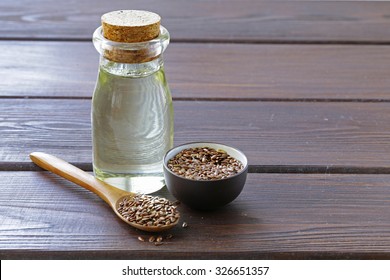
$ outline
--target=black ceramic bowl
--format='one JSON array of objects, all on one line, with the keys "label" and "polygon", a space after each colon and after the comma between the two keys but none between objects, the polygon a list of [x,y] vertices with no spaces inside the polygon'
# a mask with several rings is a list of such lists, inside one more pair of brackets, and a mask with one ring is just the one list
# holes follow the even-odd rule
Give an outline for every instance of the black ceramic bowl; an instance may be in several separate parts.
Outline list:
[{"label": "black ceramic bowl", "polygon": [[[192,208],[202,210],[211,210],[225,205],[233,201],[241,192],[245,184],[248,167],[248,162],[246,156],[240,151],[232,147],[218,143],[206,142],[195,142],[181,145],[174,148],[167,152],[164,158],[163,162],[165,181],[168,189],[176,199]],[[240,161],[243,165],[243,169],[238,173],[230,177],[224,179],[210,180],[196,180],[183,177],[176,174],[168,168],[168,161],[174,157],[180,152],[186,148],[208,147],[218,150],[220,149],[225,151],[232,157]]]}]

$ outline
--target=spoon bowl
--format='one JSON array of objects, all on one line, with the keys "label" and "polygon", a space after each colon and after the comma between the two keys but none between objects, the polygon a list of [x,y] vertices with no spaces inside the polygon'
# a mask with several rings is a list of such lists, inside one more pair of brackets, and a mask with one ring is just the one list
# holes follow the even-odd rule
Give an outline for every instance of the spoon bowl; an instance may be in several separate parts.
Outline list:
[{"label": "spoon bowl", "polygon": [[122,201],[126,197],[130,201],[139,195],[134,193],[125,191],[117,188],[97,179],[90,174],[63,160],[52,155],[40,152],[35,152],[30,154],[30,157],[33,162],[42,168],[58,175],[96,194],[106,202],[120,219],[126,223],[140,230],[150,232],[158,232],[167,230],[173,228],[178,223],[179,219],[167,225],[160,225],[156,226],[150,225],[145,225],[130,221],[120,214],[118,210]]}]

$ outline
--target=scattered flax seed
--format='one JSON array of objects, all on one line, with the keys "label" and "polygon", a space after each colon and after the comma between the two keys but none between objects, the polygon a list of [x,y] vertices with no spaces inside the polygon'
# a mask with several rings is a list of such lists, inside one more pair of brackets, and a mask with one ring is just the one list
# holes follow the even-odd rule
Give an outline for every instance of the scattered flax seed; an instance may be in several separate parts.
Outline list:
[{"label": "scattered flax seed", "polygon": [[166,239],[172,239],[173,237],[173,235],[172,234],[168,234],[166,237]]},{"label": "scattered flax seed", "polygon": [[[164,244],[163,239],[168,240],[173,238],[173,235],[171,234],[169,234],[164,237],[160,235],[159,236],[151,235],[147,240],[150,242],[148,243],[152,243],[156,246],[160,246]],[[142,242],[145,242],[145,238],[141,236],[138,236],[138,240]]]},{"label": "scattered flax seed", "polygon": [[163,237],[162,236],[158,236],[156,239],[156,242],[162,242],[163,241]]},{"label": "scattered flax seed", "polygon": [[233,176],[241,171],[244,167],[242,163],[228,154],[223,150],[218,150],[207,147],[199,147],[197,148],[192,148],[184,149],[171,159],[168,162],[168,168],[173,172],[179,176],[194,180],[215,180],[224,179]]},{"label": "scattered flax seed", "polygon": [[188,226],[189,225],[185,222],[183,222],[182,227],[183,228],[187,228]]}]

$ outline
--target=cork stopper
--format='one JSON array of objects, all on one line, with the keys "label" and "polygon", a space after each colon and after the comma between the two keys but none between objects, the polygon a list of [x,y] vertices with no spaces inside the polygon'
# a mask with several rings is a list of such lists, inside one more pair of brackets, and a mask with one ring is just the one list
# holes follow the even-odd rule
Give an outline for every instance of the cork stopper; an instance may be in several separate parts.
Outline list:
[{"label": "cork stopper", "polygon": [[[160,16],[152,12],[135,10],[120,10],[107,13],[101,16],[103,36],[108,40],[120,43],[140,43],[149,41],[156,38],[160,35]],[[158,57],[149,49],[147,44],[144,45],[128,47],[114,47],[111,49],[106,49],[104,53],[104,57],[114,62],[127,63],[144,63],[155,59]]]},{"label": "cork stopper", "polygon": [[159,35],[161,17],[153,12],[134,10],[121,10],[119,11],[115,11],[104,14],[101,18],[104,37],[112,41],[128,43],[142,42],[151,40],[155,38]]}]

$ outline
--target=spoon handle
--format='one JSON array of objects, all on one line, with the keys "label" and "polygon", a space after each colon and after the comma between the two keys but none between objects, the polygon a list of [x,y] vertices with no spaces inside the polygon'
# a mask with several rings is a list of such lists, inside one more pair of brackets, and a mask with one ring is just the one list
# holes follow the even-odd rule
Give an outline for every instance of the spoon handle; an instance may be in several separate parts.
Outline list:
[{"label": "spoon handle", "polygon": [[106,202],[113,207],[115,206],[115,202],[121,197],[130,193],[114,187],[104,182],[97,179],[93,176],[88,173],[65,161],[52,155],[40,152],[35,152],[30,154],[30,157],[33,162],[39,166],[44,169],[52,172],[62,177],[91,191],[96,194]]}]

